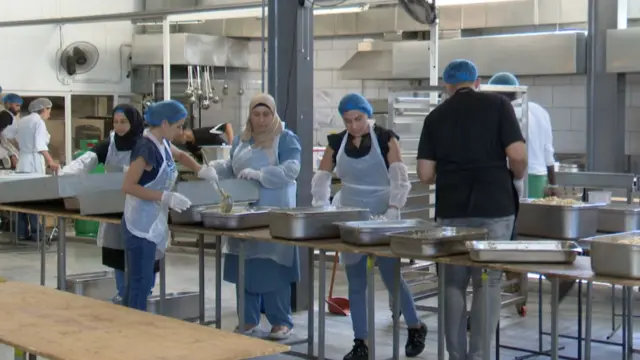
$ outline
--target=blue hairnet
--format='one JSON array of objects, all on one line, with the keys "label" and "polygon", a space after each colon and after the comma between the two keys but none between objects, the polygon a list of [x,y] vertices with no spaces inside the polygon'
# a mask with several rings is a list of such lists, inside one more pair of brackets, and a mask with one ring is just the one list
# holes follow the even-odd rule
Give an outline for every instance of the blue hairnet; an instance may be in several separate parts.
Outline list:
[{"label": "blue hairnet", "polygon": [[370,119],[373,114],[373,109],[371,105],[362,95],[355,93],[351,93],[344,96],[341,100],[338,107],[339,112],[341,116],[345,113],[349,111],[356,110],[366,114]]},{"label": "blue hairnet", "polygon": [[495,74],[489,81],[488,84],[491,85],[516,86],[519,86],[519,82],[515,76],[513,74],[505,72]]},{"label": "blue hairnet", "polygon": [[3,103],[15,103],[21,105],[23,104],[23,99],[18,95],[14,93],[7,93],[2,99]]},{"label": "blue hairnet", "polygon": [[187,117],[188,114],[186,109],[183,104],[175,100],[166,100],[150,105],[145,112],[145,121],[152,126],[160,126],[165,119],[170,124],[175,123]]},{"label": "blue hairnet", "polygon": [[452,61],[445,67],[443,75],[443,79],[446,84],[455,85],[457,84],[476,81],[478,77],[478,72],[476,67],[471,61],[463,59],[458,59]]}]

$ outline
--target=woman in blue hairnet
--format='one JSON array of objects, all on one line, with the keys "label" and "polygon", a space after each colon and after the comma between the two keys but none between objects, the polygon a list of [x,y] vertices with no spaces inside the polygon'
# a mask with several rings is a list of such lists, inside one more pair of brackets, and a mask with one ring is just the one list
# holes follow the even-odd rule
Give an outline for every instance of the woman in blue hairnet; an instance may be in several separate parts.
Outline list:
[{"label": "woman in blue hairnet", "polygon": [[[250,101],[249,118],[243,133],[232,141],[231,156],[229,160],[219,160],[211,163],[221,178],[237,178],[255,180],[260,185],[258,206],[267,206],[289,208],[296,206],[296,182],[300,169],[301,146],[298,137],[284,126],[277,113],[274,99],[269,94],[259,94]],[[237,311],[244,311],[245,324],[239,324],[237,331],[249,335],[260,335],[261,299],[267,319],[272,326],[268,336],[272,340],[282,340],[290,337],[293,329],[291,313],[291,284],[299,280],[299,256],[297,247],[281,244],[252,241],[244,241],[245,260],[245,289],[236,289],[245,293],[245,308]],[[238,278],[238,257],[240,242],[230,238],[225,246],[224,277],[225,281],[237,284]]]},{"label": "woman in blue hairnet", "polygon": [[[384,215],[387,220],[400,220],[400,209],[405,205],[411,187],[406,166],[401,160],[398,136],[392,131],[369,123],[373,110],[369,102],[359,94],[348,94],[340,101],[339,110],[347,130],[340,133],[328,136],[328,143],[320,165],[312,180],[313,206],[329,206],[331,180],[334,169],[342,184],[342,188],[334,198],[334,205],[367,208],[375,215]],[[345,356],[344,360],[363,360],[368,358],[368,348],[365,342],[368,335],[367,322],[366,283],[367,261],[366,256],[355,254],[343,254],[349,286],[349,299],[351,306],[351,315],[355,337],[353,349]],[[408,357],[415,357],[424,350],[427,328],[418,318],[413,298],[404,280],[402,280],[400,302],[402,312],[409,329],[405,352]],[[380,272],[387,289],[393,289],[394,267],[398,259],[380,257],[377,262]]]},{"label": "woman in blue hairnet", "polygon": [[[71,175],[86,174],[92,171],[100,164],[104,164],[105,172],[125,172],[129,166],[131,154],[133,148],[142,136],[144,128],[144,119],[139,110],[128,104],[119,104],[112,111],[113,130],[109,136],[83,155],[79,157],[60,170],[59,175]],[[102,264],[115,270],[115,277],[117,289],[117,294],[113,299],[113,303],[120,303],[125,295],[125,260],[124,247],[121,227],[116,224],[101,223],[96,243],[102,248]],[[158,272],[158,265],[156,261],[155,272]]]},{"label": "woman in blue hairnet", "polygon": [[124,179],[122,190],[126,193],[125,207],[122,222],[126,263],[126,291],[123,303],[127,307],[147,311],[147,298],[154,286],[154,261],[163,258],[169,237],[168,214],[169,208],[179,212],[183,211],[190,207],[191,203],[185,196],[172,191],[178,174],[174,159],[198,174],[201,179],[212,181],[217,178],[214,169],[199,165],[192,157],[171,145],[170,141],[181,132],[188,112],[182,104],[174,100],[167,100],[152,105],[147,108],[145,119],[149,127],[133,147],[130,158],[130,165]]}]

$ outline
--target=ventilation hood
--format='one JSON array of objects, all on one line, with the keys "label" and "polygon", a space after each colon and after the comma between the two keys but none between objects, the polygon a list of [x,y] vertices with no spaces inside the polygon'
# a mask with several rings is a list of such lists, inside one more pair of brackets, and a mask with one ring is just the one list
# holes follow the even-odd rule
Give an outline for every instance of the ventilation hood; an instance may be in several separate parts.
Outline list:
[{"label": "ventilation hood", "polygon": [[[443,65],[455,59],[464,58],[473,61],[477,66],[481,76],[489,76],[501,71],[508,71],[517,75],[586,74],[586,35],[581,32],[563,32],[561,33],[550,33],[462,38],[439,41],[439,63],[442,71]],[[429,41],[403,41],[383,44],[364,43],[353,57],[347,61],[341,69],[342,78],[353,80],[427,79],[429,75]]]},{"label": "ventilation hood", "polygon": [[607,72],[614,73],[629,73],[640,72],[640,28],[629,28],[625,29],[611,29],[607,31],[606,48],[606,66]]},{"label": "ventilation hood", "polygon": [[[249,49],[247,40],[232,39],[227,37],[185,33],[170,34],[170,59],[171,65],[193,65],[223,67],[247,68]],[[133,36],[132,61],[133,66],[156,66],[163,65],[163,47],[162,34],[143,34]]]}]

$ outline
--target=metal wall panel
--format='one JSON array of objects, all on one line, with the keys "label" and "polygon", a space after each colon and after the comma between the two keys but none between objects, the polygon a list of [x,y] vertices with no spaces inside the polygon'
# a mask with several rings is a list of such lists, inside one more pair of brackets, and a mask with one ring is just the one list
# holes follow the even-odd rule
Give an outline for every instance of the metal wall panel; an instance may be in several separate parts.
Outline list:
[{"label": "metal wall panel", "polygon": [[[444,40],[440,42],[439,55],[439,64],[446,64],[454,59],[465,58],[474,61],[480,71],[480,75],[489,76],[500,71],[508,71],[518,75],[582,74],[586,72],[586,39],[584,33],[555,33],[512,36],[498,36]],[[392,73],[395,79],[426,79],[429,75],[428,47],[430,43],[422,41],[394,43],[392,54]]]},{"label": "metal wall panel", "polygon": [[640,28],[628,28],[626,29],[611,29],[607,31],[606,50],[606,71],[612,73],[619,73],[640,72]]}]

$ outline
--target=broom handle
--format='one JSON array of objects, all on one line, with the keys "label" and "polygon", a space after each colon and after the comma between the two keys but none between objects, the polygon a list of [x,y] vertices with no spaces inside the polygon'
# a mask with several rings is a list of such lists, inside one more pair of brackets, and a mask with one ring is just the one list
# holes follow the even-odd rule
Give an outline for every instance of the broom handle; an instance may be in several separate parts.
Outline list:
[{"label": "broom handle", "polygon": [[337,251],[334,256],[334,259],[332,273],[330,284],[329,294],[329,298],[332,298],[336,272],[338,262],[339,258],[339,254]]}]

